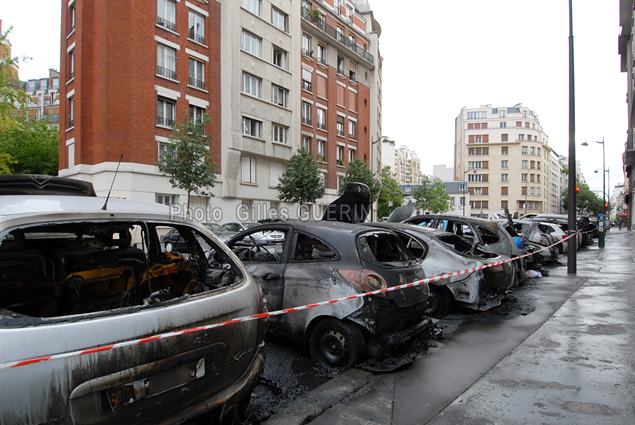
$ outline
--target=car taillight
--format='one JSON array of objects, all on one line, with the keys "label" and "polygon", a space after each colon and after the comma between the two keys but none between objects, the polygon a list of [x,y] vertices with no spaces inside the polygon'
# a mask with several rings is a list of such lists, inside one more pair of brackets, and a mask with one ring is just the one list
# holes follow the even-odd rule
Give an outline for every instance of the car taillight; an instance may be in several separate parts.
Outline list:
[{"label": "car taillight", "polygon": [[341,269],[337,271],[348,281],[363,292],[369,292],[387,288],[388,283],[382,276],[371,270],[365,269],[357,270]]}]

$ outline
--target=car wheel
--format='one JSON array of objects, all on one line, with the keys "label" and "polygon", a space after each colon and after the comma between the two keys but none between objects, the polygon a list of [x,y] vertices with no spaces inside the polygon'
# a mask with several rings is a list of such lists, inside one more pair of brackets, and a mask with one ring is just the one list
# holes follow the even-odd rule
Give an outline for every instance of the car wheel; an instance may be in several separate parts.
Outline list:
[{"label": "car wheel", "polygon": [[327,318],[320,321],[315,327],[311,333],[309,343],[310,354],[314,361],[321,367],[328,369],[333,369],[343,371],[355,365],[364,357],[366,350],[366,345],[364,336],[360,330],[353,324],[333,318]]},{"label": "car wheel", "polygon": [[435,285],[430,285],[429,307],[425,312],[426,315],[436,318],[441,318],[450,313],[454,306],[454,298],[450,291],[446,288]]}]

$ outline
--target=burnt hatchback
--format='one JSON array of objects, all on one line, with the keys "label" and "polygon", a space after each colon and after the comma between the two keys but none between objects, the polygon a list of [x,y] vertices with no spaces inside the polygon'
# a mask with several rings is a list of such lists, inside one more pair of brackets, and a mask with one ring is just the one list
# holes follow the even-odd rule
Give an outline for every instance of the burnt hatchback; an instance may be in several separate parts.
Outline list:
[{"label": "burnt hatchback", "polygon": [[[338,222],[318,221],[307,222],[292,221],[262,225],[240,233],[226,243],[244,263],[249,271],[263,288],[270,310],[280,310],[345,297],[420,280],[424,277],[420,261],[411,254],[395,234],[388,230]],[[290,339],[308,348],[313,359],[318,365],[332,369],[345,369],[356,364],[368,355],[378,356],[394,343],[409,341],[414,335],[427,329],[431,323],[423,315],[428,305],[429,289],[426,284],[405,289],[343,301],[277,316],[271,318],[270,332]],[[252,233],[264,232],[276,232],[283,235],[283,239],[264,244],[251,238]]]},{"label": "burnt hatchback", "polygon": [[[175,217],[167,206],[90,196],[67,196],[63,188],[47,196],[46,186],[54,188],[61,180],[36,177],[33,182],[43,190],[7,189],[0,198],[0,410],[0,423],[111,424],[179,423],[208,411],[231,423],[250,396],[264,368],[263,346],[267,323],[262,319],[205,330],[200,327],[266,311],[263,294],[239,260],[206,228],[184,218]],[[170,231],[179,233],[185,242],[179,251],[167,252],[160,242],[160,236]]]}]

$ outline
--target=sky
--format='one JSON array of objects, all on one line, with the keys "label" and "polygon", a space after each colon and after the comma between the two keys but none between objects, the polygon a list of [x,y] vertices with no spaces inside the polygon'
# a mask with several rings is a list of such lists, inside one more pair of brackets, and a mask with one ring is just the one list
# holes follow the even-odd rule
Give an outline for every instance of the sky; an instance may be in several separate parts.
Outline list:
[{"label": "sky", "polygon": [[[380,49],[383,60],[383,135],[416,152],[421,159],[423,172],[430,175],[434,164],[453,165],[454,122],[463,107],[472,108],[487,104],[497,107],[509,107],[520,103],[536,112],[556,154],[569,156],[569,2],[564,0],[368,0],[381,27]],[[573,0],[576,115],[576,157],[580,161],[584,177],[592,190],[602,191],[602,145],[592,142],[604,140],[607,187],[623,181],[622,160],[627,129],[626,74],[620,72],[617,38],[619,34],[619,0]],[[21,80],[46,76],[49,68],[59,69],[60,0],[31,0],[27,3],[14,0],[0,0],[0,16],[3,32],[13,25],[10,35],[12,55],[21,58],[19,73]],[[588,148],[580,145],[588,140]],[[24,56],[32,58],[22,62]]]}]

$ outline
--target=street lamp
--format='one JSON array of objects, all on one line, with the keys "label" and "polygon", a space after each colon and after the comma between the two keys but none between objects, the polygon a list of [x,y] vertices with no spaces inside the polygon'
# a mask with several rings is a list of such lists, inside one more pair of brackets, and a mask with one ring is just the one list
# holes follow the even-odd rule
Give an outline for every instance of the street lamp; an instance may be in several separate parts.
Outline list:
[{"label": "street lamp", "polygon": [[[598,246],[602,248],[605,244],[604,221],[600,227],[599,225],[598,233]],[[603,172],[603,204],[605,205],[607,204],[606,199],[606,174],[607,173]],[[595,143],[602,144],[603,156],[603,165],[602,167],[603,171],[606,170],[605,161],[605,142],[603,137],[603,141],[595,141]],[[582,146],[589,146],[586,141],[582,143]],[[599,224],[599,219],[597,223]],[[606,210],[605,213],[606,215]]]},{"label": "street lamp", "polygon": [[[605,212],[607,215],[607,219],[609,223],[611,222],[610,217],[610,202],[611,196],[610,175],[610,166],[609,168],[602,171],[607,174],[607,188],[606,199],[604,202],[604,206]],[[594,169],[594,173],[599,173],[599,169],[595,170]],[[603,197],[604,195],[604,190],[603,192]]]},{"label": "street lamp", "polygon": [[463,192],[463,203],[462,207],[463,211],[463,216],[465,216],[466,192],[467,192],[467,183],[465,179],[465,174],[469,172],[472,172],[474,175],[477,171],[477,169],[468,169],[463,172],[463,179],[464,183]]}]

